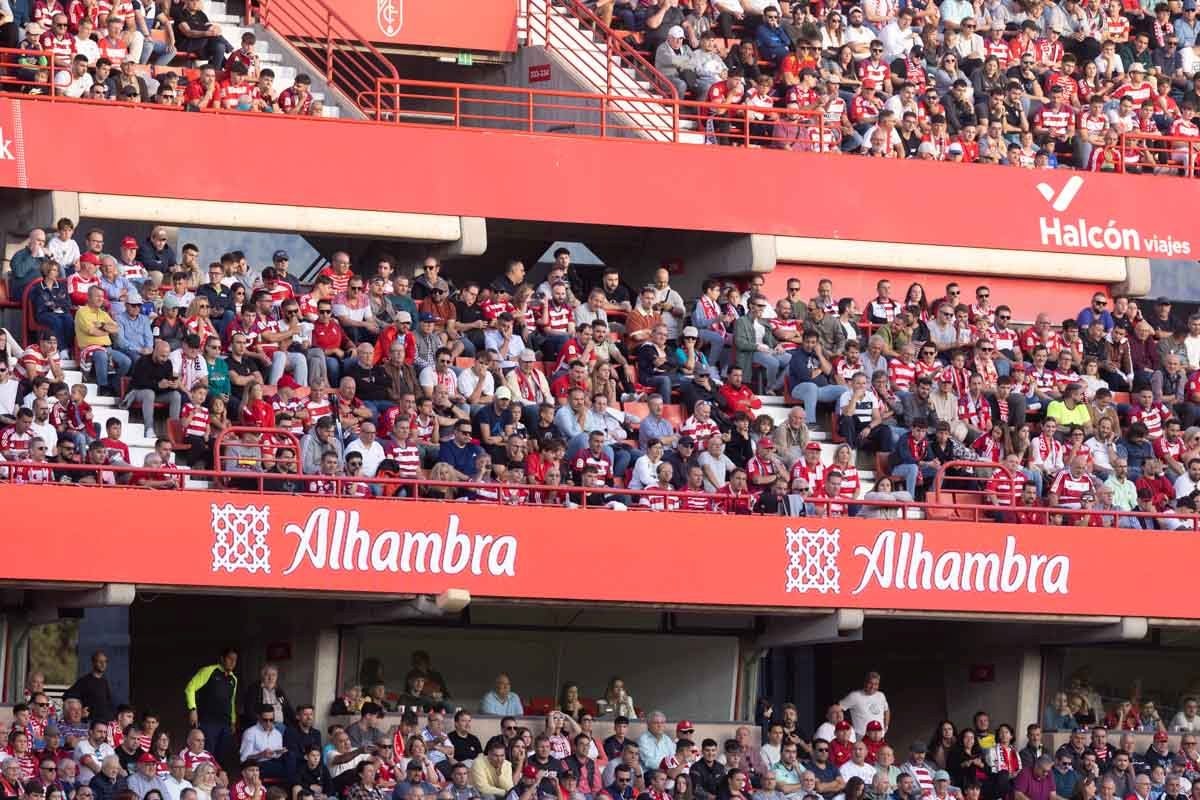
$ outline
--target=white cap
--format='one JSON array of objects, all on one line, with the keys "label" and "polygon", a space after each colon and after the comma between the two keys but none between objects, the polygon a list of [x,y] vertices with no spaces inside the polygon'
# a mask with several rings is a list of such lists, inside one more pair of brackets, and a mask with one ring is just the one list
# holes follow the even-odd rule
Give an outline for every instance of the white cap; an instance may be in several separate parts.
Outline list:
[{"label": "white cap", "polygon": [[496,389],[494,396],[497,400],[503,399],[510,400],[512,399],[512,394],[508,387],[502,386]]},{"label": "white cap", "polygon": [[676,25],[670,28],[667,34],[669,38],[685,38],[685,33],[683,27]]}]

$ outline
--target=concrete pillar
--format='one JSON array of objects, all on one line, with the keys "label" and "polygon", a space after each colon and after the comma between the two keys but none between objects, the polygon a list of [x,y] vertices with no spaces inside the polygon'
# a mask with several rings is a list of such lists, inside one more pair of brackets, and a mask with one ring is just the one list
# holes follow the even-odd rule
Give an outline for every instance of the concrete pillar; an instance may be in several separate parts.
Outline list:
[{"label": "concrete pillar", "polygon": [[324,729],[328,712],[333,698],[337,697],[340,689],[338,682],[339,656],[339,638],[338,629],[331,627],[325,627],[316,632],[312,682],[315,710],[318,729]]},{"label": "concrete pillar", "polygon": [[1021,654],[1017,685],[1017,703],[1016,730],[1018,739],[1024,742],[1024,731],[1027,725],[1040,721],[1040,696],[1042,677],[1042,657],[1040,649],[1036,647],[1028,647]]}]

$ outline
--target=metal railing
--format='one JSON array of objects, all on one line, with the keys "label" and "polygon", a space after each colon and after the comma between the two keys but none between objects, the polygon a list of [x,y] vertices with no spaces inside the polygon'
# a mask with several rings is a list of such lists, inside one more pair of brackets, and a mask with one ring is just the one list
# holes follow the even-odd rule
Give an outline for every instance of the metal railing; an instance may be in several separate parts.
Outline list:
[{"label": "metal railing", "polygon": [[288,41],[312,64],[331,86],[342,91],[352,99],[374,87],[378,78],[399,78],[395,67],[389,59],[351,25],[326,0],[261,0],[259,7],[259,23]]},{"label": "metal railing", "polygon": [[666,98],[639,98],[617,95],[599,95],[583,92],[398,79],[379,79],[373,92],[361,94],[355,101],[377,121],[462,128],[490,128],[532,133],[558,133],[603,138],[639,138],[673,142],[704,141],[721,144],[812,151],[836,149],[842,132],[826,125],[822,111],[795,111],[755,105],[714,103]]},{"label": "metal railing", "polygon": [[0,92],[20,94],[26,96],[54,97],[56,93],[54,75],[56,71],[63,71],[68,68],[53,66],[50,54],[44,51],[37,51],[14,48],[0,48]]},{"label": "metal railing", "polygon": [[[444,480],[430,478],[301,473],[300,440],[288,430],[239,427],[228,427],[213,443],[215,469],[181,469],[174,467],[137,467],[121,464],[56,463],[45,461],[0,461],[0,484],[51,484],[78,474],[90,475],[93,486],[182,490],[188,478],[210,481],[212,490],[255,493],[274,492],[318,496],[336,495],[383,501],[465,497],[471,501],[504,506],[534,505],[603,509],[616,502],[631,510],[670,511],[674,513],[740,513],[747,495],[733,497],[720,493],[671,490],[661,488],[635,489],[608,486],[546,485]],[[1121,519],[1151,519],[1164,526],[1200,531],[1200,513],[1173,513],[1019,505],[1015,491],[1005,497],[1009,504],[971,502],[972,488],[955,483],[961,479],[946,475],[947,470],[967,466],[984,472],[1005,469],[1001,464],[974,461],[945,463],[931,483],[930,500],[920,501],[811,496],[804,498],[818,516],[847,516],[853,510],[860,516],[933,521],[1118,526]],[[280,457],[283,449],[292,450],[292,457]]]},{"label": "metal railing", "polygon": [[[620,94],[622,89],[642,83],[648,84],[646,91],[664,98],[678,98],[676,88],[644,55],[617,34],[579,0],[528,0],[528,28],[534,43],[542,44],[548,52],[559,51],[583,60],[575,68],[588,70],[586,60],[593,59],[602,52],[603,64],[593,64],[594,74],[584,76],[593,87],[607,95]],[[586,41],[595,42],[595,47],[589,47]]]},{"label": "metal railing", "polygon": [[1136,132],[1122,134],[1120,145],[1122,154],[1139,155],[1139,167],[1149,172],[1195,178],[1200,177],[1200,137],[1188,137]]}]

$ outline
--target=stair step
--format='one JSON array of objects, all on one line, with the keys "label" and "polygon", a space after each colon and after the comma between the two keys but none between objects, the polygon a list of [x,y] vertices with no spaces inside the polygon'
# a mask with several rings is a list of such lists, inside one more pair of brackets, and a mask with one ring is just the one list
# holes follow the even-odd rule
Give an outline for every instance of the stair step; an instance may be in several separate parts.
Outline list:
[{"label": "stair step", "polygon": [[241,18],[237,16],[226,14],[208,14],[210,21],[224,26],[231,25],[237,25],[242,22]]}]

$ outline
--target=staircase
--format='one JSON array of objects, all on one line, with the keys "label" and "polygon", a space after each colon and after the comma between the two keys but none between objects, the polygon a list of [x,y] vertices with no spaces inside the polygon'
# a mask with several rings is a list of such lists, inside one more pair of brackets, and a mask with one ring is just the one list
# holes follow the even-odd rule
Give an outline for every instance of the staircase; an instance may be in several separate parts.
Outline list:
[{"label": "staircase", "polygon": [[655,69],[650,61],[607,27],[577,0],[522,0],[518,24],[520,37],[526,46],[541,47],[553,61],[587,92],[618,97],[608,103],[609,112],[620,118],[619,124],[642,138],[654,141],[678,141],[703,144],[703,135],[695,131],[695,122],[679,119],[676,88]]},{"label": "staircase", "polygon": [[347,109],[343,100],[320,90],[319,81],[321,75],[313,75],[314,71],[297,54],[285,51],[276,37],[272,36],[260,25],[247,27],[240,16],[228,13],[225,0],[206,0],[202,7],[210,21],[220,25],[223,37],[235,49],[240,48],[242,34],[247,31],[254,31],[256,38],[255,50],[263,68],[269,68],[275,73],[274,88],[277,93],[291,86],[297,73],[304,70],[314,78],[313,95],[314,99],[322,102],[322,116],[332,118],[346,116]]}]

